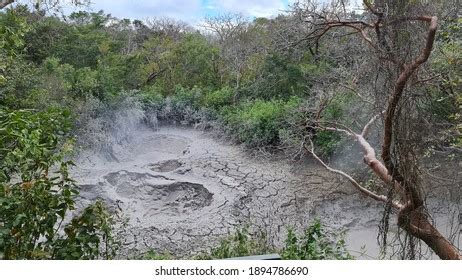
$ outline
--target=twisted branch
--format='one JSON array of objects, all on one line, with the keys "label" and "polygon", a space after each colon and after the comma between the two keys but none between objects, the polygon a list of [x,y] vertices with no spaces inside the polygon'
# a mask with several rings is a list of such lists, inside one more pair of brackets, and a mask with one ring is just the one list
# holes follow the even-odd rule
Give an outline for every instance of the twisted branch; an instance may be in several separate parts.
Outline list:
[{"label": "twisted branch", "polygon": [[16,0],[0,0],[0,9],[2,9],[11,4]]}]

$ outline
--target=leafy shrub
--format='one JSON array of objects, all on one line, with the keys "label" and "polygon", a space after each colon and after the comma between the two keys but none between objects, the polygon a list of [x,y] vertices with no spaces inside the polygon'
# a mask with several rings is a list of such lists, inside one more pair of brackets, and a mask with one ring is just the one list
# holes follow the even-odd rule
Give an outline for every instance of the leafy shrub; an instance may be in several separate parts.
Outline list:
[{"label": "leafy shrub", "polygon": [[196,87],[189,89],[178,86],[176,89],[175,94],[171,96],[163,97],[160,90],[156,87],[152,87],[147,91],[143,91],[142,97],[144,108],[148,115],[155,115],[158,120],[165,123],[169,123],[187,125],[191,125],[205,122],[217,118],[209,111],[202,107],[202,102],[204,95],[203,90],[198,87]]},{"label": "leafy shrub", "polygon": [[70,223],[64,227],[63,223],[69,210],[73,210],[77,193],[74,182],[69,176],[68,167],[72,162],[62,160],[70,144],[63,142],[70,127],[69,114],[57,110],[53,110],[39,113],[32,111],[0,111],[0,253],[0,258],[7,259],[91,259],[101,257],[109,258],[113,256],[115,244],[111,234],[112,221],[101,203],[97,203],[86,208],[81,215],[74,217]]},{"label": "leafy shrub", "polygon": [[274,98],[283,100],[287,100],[294,96],[304,96],[308,90],[308,87],[306,83],[306,73],[303,72],[303,68],[297,62],[291,61],[291,59],[275,53],[269,55],[265,58],[259,78],[247,84],[241,89],[242,95],[252,98],[257,98],[265,100],[270,100]]},{"label": "leafy shrub", "polygon": [[69,113],[65,111],[51,110],[44,112],[37,113],[30,110],[14,110],[12,111],[0,110],[0,134],[1,138],[0,145],[0,182],[8,182],[17,175],[22,181],[31,181],[39,174],[50,169],[55,162],[62,160],[62,154],[55,153],[59,143],[64,140],[65,134],[69,131],[71,123]]},{"label": "leafy shrub", "polygon": [[23,14],[27,8],[25,5],[19,5],[14,9],[7,9],[6,12],[0,15],[0,52],[6,52],[8,56],[15,56],[19,54],[23,49],[25,44],[24,39],[25,34],[30,30],[30,26],[28,25],[26,17],[23,16]]},{"label": "leafy shrub", "polygon": [[146,260],[169,260],[174,258],[168,253],[160,254],[153,250],[150,250],[142,256],[141,259]]},{"label": "leafy shrub", "polygon": [[20,60],[14,60],[14,63],[9,61],[9,59],[4,61],[0,54],[0,78],[3,77],[3,83],[0,83],[0,106],[5,106],[8,108],[23,108],[26,99],[32,90],[37,89],[40,84],[39,73],[36,67],[27,62]]},{"label": "leafy shrub", "polygon": [[314,139],[314,144],[318,149],[320,152],[319,154],[323,156],[331,156],[340,145],[342,138],[338,133],[330,131],[318,131],[315,136]]},{"label": "leafy shrub", "polygon": [[202,106],[212,109],[216,111],[220,111],[223,107],[231,105],[233,100],[234,94],[234,93],[230,88],[226,87],[221,89],[207,93],[203,96],[202,101]]},{"label": "leafy shrub", "polygon": [[146,108],[154,107],[155,108],[161,108],[163,103],[165,99],[161,92],[161,89],[155,86],[151,86],[151,87],[144,88],[139,94],[141,98],[141,101]]},{"label": "leafy shrub", "polygon": [[228,126],[228,130],[236,132],[235,136],[239,142],[245,143],[248,147],[258,147],[277,144],[278,140],[278,122],[282,114],[282,107],[280,102],[257,100],[256,101],[247,103],[236,108],[232,108],[225,116],[225,121]]},{"label": "leafy shrub", "polygon": [[106,210],[104,205],[100,200],[95,203],[85,208],[81,214],[73,218],[70,223],[64,227],[65,237],[57,239],[53,249],[54,253],[53,258],[58,259],[93,259],[99,257],[106,259],[110,259],[115,255],[118,245],[112,235],[113,223],[113,218]]},{"label": "leafy shrub", "polygon": [[255,147],[274,146],[280,144],[279,131],[282,129],[283,121],[285,114],[298,105],[300,101],[298,98],[294,98],[286,102],[274,100],[270,101],[256,100],[252,102],[248,102],[236,108],[229,108],[224,111],[224,120],[229,130],[234,132],[238,141],[243,143],[250,147]]},{"label": "leafy shrub", "polygon": [[189,89],[177,86],[175,91],[175,95],[167,97],[164,104],[162,110],[160,110],[158,115],[160,120],[176,123],[187,124],[193,124],[199,121],[200,117],[198,116],[200,105],[200,99],[202,95],[202,91],[200,88],[196,87]]},{"label": "leafy shrub", "polygon": [[[359,101],[357,95],[350,91],[351,92],[346,92],[335,94],[327,104],[321,115],[321,121],[336,123],[336,122],[344,124],[349,127],[355,127],[351,120],[355,119],[354,115],[368,115],[361,113],[365,106]],[[313,137],[313,141],[317,151],[322,157],[328,157],[332,155],[341,144],[343,139],[343,134],[336,132],[318,129]]]},{"label": "leafy shrub", "polygon": [[185,88],[180,86],[176,86],[175,93],[171,98],[178,107],[191,107],[195,109],[198,109],[200,105],[200,100],[202,96],[202,89],[196,86],[191,89]]},{"label": "leafy shrub", "polygon": [[[365,106],[360,102],[358,102],[357,96],[352,92],[346,92],[340,93],[334,95],[328,103],[326,107],[322,113],[322,119],[325,121],[332,121],[330,122],[340,121],[343,123],[348,124],[352,121],[349,120],[349,114],[358,114],[358,110],[363,108]],[[359,104],[360,108],[357,107]]]},{"label": "leafy shrub", "polygon": [[334,235],[327,232],[318,220],[307,228],[302,236],[298,237],[291,228],[289,230],[285,246],[281,253],[282,259],[297,260],[311,260],[334,259],[351,259],[352,257],[346,250],[344,239],[338,238]]},{"label": "leafy shrub", "polygon": [[231,236],[222,240],[221,241],[219,246],[211,250],[209,254],[202,254],[196,257],[198,259],[221,259],[244,256],[265,254],[268,250],[266,246],[266,240],[265,236],[261,235],[255,236],[251,236],[246,228],[242,229],[237,229],[234,235]]},{"label": "leafy shrub", "polygon": [[83,67],[85,68],[80,68],[76,70],[75,75],[75,80],[72,91],[76,96],[81,98],[87,96],[92,95],[101,99],[103,99],[99,85],[98,76],[97,72],[88,67]]},{"label": "leafy shrub", "polygon": [[442,76],[433,84],[422,84],[423,89],[427,91],[427,103],[423,105],[423,112],[427,112],[431,113],[431,117],[435,119],[435,124],[444,130],[430,133],[434,134],[438,134],[438,138],[450,145],[457,147],[462,147],[462,37],[461,33],[462,27],[462,19],[453,18],[442,23],[437,40],[438,51],[433,53],[430,59],[435,72]]}]

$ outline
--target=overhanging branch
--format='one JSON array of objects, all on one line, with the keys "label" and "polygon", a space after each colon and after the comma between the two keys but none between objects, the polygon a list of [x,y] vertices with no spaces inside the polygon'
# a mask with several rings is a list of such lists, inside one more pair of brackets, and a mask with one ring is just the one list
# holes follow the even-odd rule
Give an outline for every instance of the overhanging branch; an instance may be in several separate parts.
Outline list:
[{"label": "overhanging branch", "polygon": [[[324,167],[331,172],[338,174],[342,176],[348,180],[355,188],[365,195],[377,201],[386,203],[390,200],[389,199],[388,197],[383,195],[379,195],[371,191],[364,187],[353,178],[353,177],[346,173],[340,170],[336,169],[333,168],[328,165],[320,158],[316,154],[314,151],[314,146],[311,140],[310,139],[311,146],[310,150],[308,147],[304,146],[305,150],[311,154],[316,161],[317,161]],[[396,202],[392,202],[392,206],[397,210],[402,209],[403,206],[400,203]]]},{"label": "overhanging branch", "polygon": [[16,0],[0,0],[0,9],[2,9],[11,4]]}]

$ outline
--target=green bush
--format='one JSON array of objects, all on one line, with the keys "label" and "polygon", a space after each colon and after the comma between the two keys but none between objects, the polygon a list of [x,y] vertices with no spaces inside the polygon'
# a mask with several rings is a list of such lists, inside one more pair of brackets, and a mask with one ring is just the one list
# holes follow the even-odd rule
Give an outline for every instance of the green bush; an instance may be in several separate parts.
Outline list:
[{"label": "green bush", "polygon": [[[334,95],[321,114],[321,121],[336,123],[336,122],[344,124],[349,127],[354,127],[352,120],[355,118],[351,115],[363,115],[361,111],[364,106],[360,107],[356,107],[362,102],[358,102],[357,95],[352,92],[342,92]],[[324,157],[328,157],[332,155],[341,144],[342,139],[344,139],[342,134],[337,132],[321,130],[320,129],[315,132],[313,140],[315,148],[319,154]]]},{"label": "green bush", "polygon": [[69,177],[68,167],[72,162],[62,160],[69,148],[69,143],[64,141],[70,128],[69,114],[58,110],[51,110],[39,113],[25,110],[10,111],[0,110],[0,258],[5,259],[92,259],[100,257],[109,258],[114,255],[115,243],[111,235],[112,219],[99,202],[84,209],[82,214],[75,216],[67,226],[63,224],[69,209],[73,211],[77,192],[74,181]]},{"label": "green bush", "polygon": [[224,259],[228,258],[245,256],[254,255],[258,255],[267,253],[268,249],[266,245],[266,240],[265,236],[261,235],[255,236],[251,236],[246,228],[241,229],[237,229],[235,233],[231,236],[220,241],[220,245],[215,248],[211,249],[210,253],[201,254],[195,257],[197,259]]},{"label": "green bush", "polygon": [[359,112],[354,109],[357,104],[361,104],[358,99],[357,95],[352,92],[344,92],[340,93],[334,95],[331,99],[322,113],[322,119],[325,121],[332,121],[330,122],[340,121],[343,123],[347,124],[351,123],[349,114],[356,114]]},{"label": "green bush", "polygon": [[[430,117],[435,119],[437,125],[444,127],[443,131],[438,131],[438,138],[447,145],[458,147],[462,147],[462,37],[461,33],[462,27],[462,20],[460,18],[451,18],[447,21],[443,22],[439,30],[437,41],[437,50],[432,55],[430,59],[435,72],[442,76],[433,84],[422,84],[423,88],[427,93],[427,101],[422,107],[424,113],[428,112],[432,114]],[[435,132],[430,133],[435,134]]]},{"label": "green bush", "polygon": [[233,101],[234,93],[230,88],[226,87],[221,89],[207,93],[203,96],[202,100],[201,105],[207,108],[211,109],[215,111],[220,111],[223,107],[231,105]]},{"label": "green bush", "polygon": [[289,229],[284,248],[281,254],[282,259],[295,260],[313,260],[334,259],[338,259],[342,260],[347,259],[352,259],[352,256],[348,253],[344,239],[327,232],[318,220],[307,228],[302,236],[297,236],[293,230]]},{"label": "green bush", "polygon": [[89,96],[94,96],[103,99],[102,92],[101,88],[100,88],[98,79],[98,75],[97,71],[95,71],[88,67],[83,67],[85,68],[80,68],[76,70],[75,75],[75,79],[72,90],[74,94],[78,97],[83,98]]},{"label": "green bush", "polygon": [[279,133],[283,126],[283,122],[286,113],[299,105],[300,101],[298,98],[294,98],[286,102],[276,100],[270,101],[256,100],[252,102],[248,102],[235,108],[229,108],[224,110],[223,114],[225,123],[229,131],[232,131],[235,135],[238,141],[245,144],[249,147],[256,147],[275,146],[279,144],[280,140]]},{"label": "green bush", "polygon": [[145,112],[149,115],[155,115],[158,120],[163,122],[186,125],[191,125],[201,123],[206,123],[217,118],[217,114],[209,108],[205,108],[203,104],[204,98],[204,93],[203,89],[196,87],[189,89],[179,86],[177,86],[174,95],[163,97],[161,89],[157,86],[153,86],[148,89],[141,92],[141,99],[143,103]]},{"label": "green bush", "polygon": [[293,61],[288,57],[274,53],[268,55],[264,60],[261,71],[257,79],[248,82],[241,88],[241,95],[246,97],[258,99],[269,100],[276,98],[283,100],[287,100],[294,96],[303,96],[307,94],[309,90],[309,86],[307,84],[307,75],[303,70],[299,62]]},{"label": "green bush", "polygon": [[158,110],[165,106],[165,97],[161,94],[162,90],[155,86],[151,86],[142,90],[139,94],[140,98],[141,97],[140,101],[142,102],[144,108],[147,109],[153,109]]},{"label": "green bush", "polygon": [[0,77],[3,77],[3,83],[0,84],[0,106],[4,106],[8,108],[16,108],[14,109],[24,108],[25,101],[31,92],[39,88],[41,82],[40,79],[40,74],[37,68],[30,63],[19,59],[10,63],[6,59],[6,65],[1,65],[5,63],[0,53]]},{"label": "green bush", "polygon": [[141,259],[146,260],[170,260],[174,258],[168,253],[160,254],[153,250],[149,250],[149,251],[141,256]]},{"label": "green bush", "polygon": [[176,104],[177,107],[190,107],[195,109],[199,109],[200,105],[200,100],[202,96],[202,89],[196,86],[191,89],[186,88],[179,86],[178,85],[175,89],[175,94],[171,97],[172,101]]},{"label": "green bush", "polygon": [[322,131],[322,130],[317,132],[314,138],[314,143],[320,152],[319,154],[323,156],[331,156],[340,145],[342,138],[338,133],[330,131]]},{"label": "green bush", "polygon": [[166,121],[175,123],[188,124],[190,125],[199,122],[201,118],[200,113],[200,101],[202,97],[202,89],[195,87],[191,89],[184,88],[180,86],[177,86],[174,95],[166,98],[164,106],[160,111],[159,114],[160,119]]}]

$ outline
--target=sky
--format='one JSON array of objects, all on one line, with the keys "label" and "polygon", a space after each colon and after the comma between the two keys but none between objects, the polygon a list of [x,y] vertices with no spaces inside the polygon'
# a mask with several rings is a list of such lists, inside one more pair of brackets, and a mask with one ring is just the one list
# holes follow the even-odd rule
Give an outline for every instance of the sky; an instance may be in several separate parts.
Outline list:
[{"label": "sky", "polygon": [[103,10],[113,16],[120,18],[140,19],[143,20],[148,18],[165,17],[173,18],[190,23],[197,23],[207,16],[212,16],[225,13],[241,13],[245,16],[250,17],[268,17],[275,16],[287,9],[290,2],[295,0],[91,0],[91,10],[96,11]]}]

